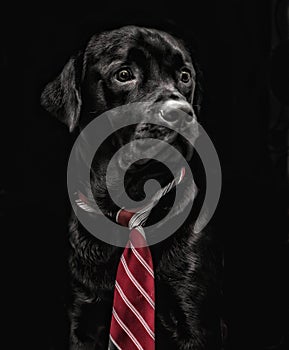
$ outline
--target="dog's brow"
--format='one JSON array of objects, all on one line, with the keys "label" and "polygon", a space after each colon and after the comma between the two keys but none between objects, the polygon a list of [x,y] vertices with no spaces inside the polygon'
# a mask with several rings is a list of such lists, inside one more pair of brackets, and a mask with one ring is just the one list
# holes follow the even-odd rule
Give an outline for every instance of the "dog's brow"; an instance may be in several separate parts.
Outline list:
[{"label": "dog's brow", "polygon": [[144,40],[143,45],[144,49],[150,54],[148,55],[157,58],[159,58],[161,63],[163,64],[165,60],[170,61],[175,69],[187,64],[190,65],[192,64],[190,56],[186,50],[182,47],[173,42],[167,38],[158,37],[158,44],[156,44],[156,41],[149,37],[148,41]]},{"label": "dog's brow", "polygon": [[[158,35],[150,36],[146,44],[148,48],[154,52],[157,50],[162,53],[166,56],[169,54],[174,58],[174,62],[179,65],[183,65],[185,63],[191,63],[191,59],[190,55],[184,46],[182,42],[175,39],[175,38],[171,37],[166,34],[162,33],[158,33]],[[156,41],[160,42],[156,46]]]},{"label": "dog's brow", "polygon": [[182,52],[179,51],[181,50],[174,50],[173,53],[174,65],[178,67],[182,66],[186,61],[184,56]]},{"label": "dog's brow", "polygon": [[108,62],[108,64],[103,67],[103,71],[106,73],[111,70],[115,67],[119,66],[125,62],[122,60],[117,59],[116,61],[116,59],[112,59],[112,60]]},{"label": "dog's brow", "polygon": [[148,57],[148,53],[146,51],[141,48],[137,47],[133,47],[129,49],[128,54],[127,56],[129,60],[134,60],[132,61],[138,62],[140,63],[145,61]]}]

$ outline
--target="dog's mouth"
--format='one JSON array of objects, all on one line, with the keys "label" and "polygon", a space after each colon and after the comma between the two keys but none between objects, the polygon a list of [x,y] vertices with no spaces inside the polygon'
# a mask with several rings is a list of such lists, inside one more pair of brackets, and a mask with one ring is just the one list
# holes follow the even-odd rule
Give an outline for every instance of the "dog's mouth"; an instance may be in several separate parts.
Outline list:
[{"label": "dog's mouth", "polygon": [[[181,136],[176,133],[174,133],[168,137],[170,138],[165,139],[163,143],[148,148],[146,142],[145,144],[146,139],[140,139],[135,141],[139,142],[131,149],[129,153],[122,155],[119,159],[118,165],[123,171],[128,169],[132,172],[137,172],[146,170],[147,166],[151,164],[153,159],[157,159],[164,162],[164,163],[168,163],[170,167],[175,165],[183,158],[188,162],[191,160],[193,152],[193,147],[190,142],[186,140]],[[130,162],[132,158],[131,155],[134,154],[138,160],[134,162]],[[172,153],[172,147],[176,150]]]},{"label": "dog's mouth", "polygon": [[165,147],[160,149],[158,155],[163,162],[153,158],[143,158],[135,162],[127,169],[125,177],[125,190],[132,200],[138,201],[146,199],[146,195],[144,188],[146,182],[152,179],[157,181],[161,187],[163,187],[173,180],[173,176],[172,172],[176,173],[180,170],[182,157],[188,161],[192,158],[193,147],[180,137],[177,135],[171,144],[176,150],[173,154]]},{"label": "dog's mouth", "polygon": [[[99,183],[97,192],[100,193],[99,187],[103,188],[108,187],[113,191],[118,198],[120,202],[125,202],[128,195],[133,201],[149,201],[152,193],[146,189],[150,188],[149,180],[155,180],[154,186],[156,187],[158,182],[160,187],[164,187],[173,180],[182,167],[186,167],[193,155],[193,145],[184,137],[175,131],[163,129],[146,129],[143,135],[136,134],[132,127],[126,135],[119,134],[117,138],[113,135],[100,147],[95,155],[93,167],[96,174],[102,173],[101,168],[105,173],[106,165],[111,157],[116,154],[116,148],[119,148],[120,152],[114,160],[114,170],[109,178],[106,177],[106,186],[101,187],[102,182],[100,176],[96,179],[95,183]],[[106,157],[107,149],[110,149],[110,157]],[[121,186],[120,182],[124,175],[124,182]]]},{"label": "dog's mouth", "polygon": [[127,170],[125,177],[124,186],[127,194],[132,200],[136,201],[149,200],[149,198],[146,198],[145,188],[145,184],[150,180],[156,180],[162,188],[163,187],[173,180],[173,176],[170,170],[162,163],[156,160],[152,159],[144,159],[145,164],[133,164],[135,165]]}]

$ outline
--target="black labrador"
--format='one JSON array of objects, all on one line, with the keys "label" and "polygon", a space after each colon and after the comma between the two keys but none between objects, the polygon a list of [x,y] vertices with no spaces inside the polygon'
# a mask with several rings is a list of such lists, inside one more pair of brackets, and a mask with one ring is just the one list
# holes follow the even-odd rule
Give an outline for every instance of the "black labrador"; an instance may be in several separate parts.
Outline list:
[{"label": "black labrador", "polygon": [[[181,40],[163,31],[134,26],[127,26],[100,33],[92,37],[83,51],[70,59],[59,76],[46,86],[41,98],[42,106],[69,126],[70,131],[78,132],[97,116],[115,107],[134,102],[144,102],[151,113],[155,105],[161,106],[162,114],[156,114],[159,118],[163,118],[167,127],[150,124],[133,126],[102,144],[93,161],[93,176],[91,180],[93,194],[104,214],[110,212],[114,205],[107,191],[105,172],[108,161],[120,146],[120,134],[123,143],[133,140],[150,137],[168,141],[183,154],[193,167],[191,156],[191,146],[181,137],[170,137],[176,133],[169,127],[182,122],[174,111],[181,110],[190,118],[195,118],[195,108],[199,86],[198,73],[193,55]],[[172,235],[163,241],[151,246],[155,270],[156,306],[156,349],[193,349],[221,349],[219,308],[220,294],[219,259],[214,238],[208,229],[198,233],[194,232],[194,222],[196,215],[192,212],[182,226]],[[73,215],[70,225],[70,243],[71,251],[69,260],[72,285],[72,299],[69,311],[71,324],[70,343],[70,350],[107,349],[116,271],[123,248],[107,244],[90,234]],[[168,180],[167,169],[157,162],[145,160],[126,173],[126,190],[132,199],[139,200],[143,198],[143,184],[149,178],[155,178],[164,186]],[[157,205],[157,209],[152,211],[147,224],[158,221],[160,216],[164,216],[170,207],[173,195],[166,195]],[[186,206],[191,193],[190,183],[185,183],[182,188],[183,194],[183,203],[179,203],[180,210]],[[148,110],[143,110],[144,115]]]}]

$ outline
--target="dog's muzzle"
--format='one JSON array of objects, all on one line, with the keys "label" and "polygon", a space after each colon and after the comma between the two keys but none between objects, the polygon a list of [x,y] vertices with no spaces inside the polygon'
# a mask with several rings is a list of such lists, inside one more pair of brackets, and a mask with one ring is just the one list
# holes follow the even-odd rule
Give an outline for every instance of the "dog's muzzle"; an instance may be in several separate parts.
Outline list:
[{"label": "dog's muzzle", "polygon": [[188,126],[189,123],[193,122],[193,118],[195,118],[192,107],[188,102],[184,101],[167,100],[169,101],[164,102],[159,112],[159,117],[166,123],[168,128],[172,128],[177,131],[176,129]]}]

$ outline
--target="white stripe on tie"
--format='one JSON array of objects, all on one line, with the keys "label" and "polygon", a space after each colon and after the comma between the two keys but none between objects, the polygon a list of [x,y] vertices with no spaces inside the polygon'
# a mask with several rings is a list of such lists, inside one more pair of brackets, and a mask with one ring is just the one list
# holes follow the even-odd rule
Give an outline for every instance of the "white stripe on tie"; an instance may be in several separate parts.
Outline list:
[{"label": "white stripe on tie", "polygon": [[[118,350],[122,350],[122,349],[116,342],[111,335],[110,333],[110,337],[109,335],[111,341]],[[110,350],[109,348],[108,350]]]},{"label": "white stripe on tie", "polygon": [[122,299],[125,303],[135,315],[143,326],[152,339],[155,340],[155,335],[153,331],[151,330],[149,326],[141,315],[138,311],[128,299],[118,283],[117,281],[115,285],[115,286],[119,293]]},{"label": "white stripe on tie", "polygon": [[138,349],[140,350],[144,350],[143,348],[131,332],[127,327],[122,321],[119,317],[114,308],[113,307],[113,312],[112,312],[115,319],[119,325],[127,334],[133,342]]},{"label": "white stripe on tie", "polygon": [[150,266],[147,263],[144,259],[139,253],[135,247],[133,245],[131,241],[130,242],[130,243],[132,251],[136,257],[141,263],[152,277],[154,278],[154,273]]},{"label": "white stripe on tie", "polygon": [[124,268],[126,272],[126,273],[132,282],[135,286],[145,298],[154,310],[155,306],[154,302],[147,293],[138,282],[132,274],[127,265],[125,259],[123,255],[121,257],[121,261]]}]

